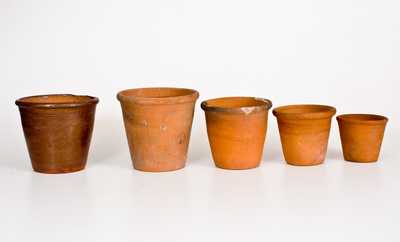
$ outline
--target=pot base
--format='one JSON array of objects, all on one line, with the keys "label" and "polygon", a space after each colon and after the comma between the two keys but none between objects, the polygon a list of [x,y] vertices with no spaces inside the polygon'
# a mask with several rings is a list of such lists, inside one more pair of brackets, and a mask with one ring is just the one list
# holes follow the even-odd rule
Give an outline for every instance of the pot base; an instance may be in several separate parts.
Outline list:
[{"label": "pot base", "polygon": [[315,163],[298,163],[290,162],[286,161],[288,165],[295,166],[313,166],[322,165],[324,162],[323,161]]},{"label": "pot base", "polygon": [[345,158],[345,161],[355,163],[376,163],[378,160],[361,161],[360,160],[348,159]]},{"label": "pot base", "polygon": [[49,174],[59,174],[72,173],[81,171],[85,169],[85,164],[84,166],[80,166],[68,168],[46,168],[40,167],[42,168],[37,167],[33,167],[33,171],[40,173]]},{"label": "pot base", "polygon": [[186,165],[178,167],[163,169],[154,169],[144,168],[133,166],[134,169],[142,172],[156,173],[161,172],[168,172],[180,170],[186,167],[184,166]]},{"label": "pot base", "polygon": [[238,167],[228,166],[223,166],[215,164],[216,167],[221,169],[228,170],[244,170],[253,169],[259,167],[259,164],[255,165],[247,166]]}]

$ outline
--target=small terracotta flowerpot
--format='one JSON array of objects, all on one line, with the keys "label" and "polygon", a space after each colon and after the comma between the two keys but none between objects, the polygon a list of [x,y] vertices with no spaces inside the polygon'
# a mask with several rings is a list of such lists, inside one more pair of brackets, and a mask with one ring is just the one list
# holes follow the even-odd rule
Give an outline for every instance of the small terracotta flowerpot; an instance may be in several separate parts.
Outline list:
[{"label": "small terracotta flowerpot", "polygon": [[300,166],[308,166],[321,164],[325,159],[331,124],[331,119],[336,112],[335,108],[330,106],[306,104],[307,105],[291,105],[279,107],[273,110],[273,114],[276,116],[284,155],[285,159],[288,164]]},{"label": "small terracotta flowerpot", "polygon": [[65,173],[78,171],[85,168],[93,127],[95,115],[95,109],[98,102],[98,98],[89,96],[79,96],[68,94],[56,94],[54,95],[45,95],[25,97],[18,99],[15,103],[19,108],[23,129],[33,169],[35,171],[43,173]]},{"label": "small terracotta flowerpot", "polygon": [[266,99],[250,97],[226,97],[222,98],[213,99],[202,102],[201,107],[205,112],[208,136],[214,162],[217,167],[225,169],[248,169],[258,167],[261,161],[262,157],[267,128],[268,115],[268,111],[272,106],[271,101]]},{"label": "small terracotta flowerpot", "polygon": [[117,97],[121,105],[123,116],[132,162],[135,169],[143,171],[156,172],[170,171],[180,169],[185,166],[196,100],[198,99],[199,93],[195,90],[180,88],[139,88],[125,90],[118,93]]},{"label": "small terracotta flowerpot", "polygon": [[344,158],[346,161],[361,162],[376,162],[378,159],[386,125],[388,119],[384,116],[369,114],[347,114],[338,116],[337,116]]}]

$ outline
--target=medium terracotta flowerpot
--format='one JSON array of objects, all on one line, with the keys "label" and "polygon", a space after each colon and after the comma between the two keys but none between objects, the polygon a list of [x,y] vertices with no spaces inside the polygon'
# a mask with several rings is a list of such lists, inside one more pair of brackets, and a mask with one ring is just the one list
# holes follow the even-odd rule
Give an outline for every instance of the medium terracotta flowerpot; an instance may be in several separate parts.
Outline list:
[{"label": "medium terracotta flowerpot", "polygon": [[85,168],[93,127],[95,115],[95,109],[98,102],[98,98],[89,96],[80,96],[68,94],[56,94],[54,95],[45,95],[25,97],[18,99],[15,103],[19,108],[23,129],[33,169],[35,171],[43,173],[65,173],[78,171]]},{"label": "medium terracotta flowerpot", "polygon": [[142,171],[157,172],[170,171],[180,169],[185,166],[196,100],[198,99],[199,93],[195,90],[180,88],[140,88],[124,90],[118,93],[117,97],[120,102],[132,161],[134,168]]},{"label": "medium terracotta flowerpot", "polygon": [[378,159],[386,125],[388,119],[384,116],[369,114],[346,114],[344,115],[337,116],[344,158],[346,161],[361,162],[365,163],[368,162],[376,162]]},{"label": "medium terracotta flowerpot", "polygon": [[208,136],[214,162],[217,167],[225,169],[248,169],[258,167],[261,161],[262,157],[267,128],[268,112],[272,105],[271,101],[266,99],[250,97],[225,97],[221,98],[213,99],[202,102],[201,107],[205,112]]},{"label": "medium terracotta flowerpot", "polygon": [[305,166],[317,165],[322,163],[325,159],[331,124],[331,119],[336,112],[335,108],[330,106],[306,104],[304,105],[291,105],[279,107],[274,109],[273,112],[277,119],[281,142],[284,156],[287,163],[292,165]]}]

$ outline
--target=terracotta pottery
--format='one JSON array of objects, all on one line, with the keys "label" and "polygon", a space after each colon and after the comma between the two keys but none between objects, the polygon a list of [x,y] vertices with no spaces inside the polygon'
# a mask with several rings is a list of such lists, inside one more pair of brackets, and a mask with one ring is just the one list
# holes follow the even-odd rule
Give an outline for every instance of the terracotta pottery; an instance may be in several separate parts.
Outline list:
[{"label": "terracotta pottery", "polygon": [[376,162],[378,159],[386,125],[388,119],[384,116],[369,114],[347,114],[338,116],[337,116],[344,158],[346,161],[361,162]]},{"label": "terracotta pottery", "polygon": [[98,102],[98,98],[89,96],[79,96],[68,94],[56,94],[54,95],[45,95],[25,97],[18,99],[15,103],[19,108],[23,129],[33,169],[35,171],[43,173],[65,173],[78,171],[85,168],[93,127],[95,115],[95,109]]},{"label": "terracotta pottery", "polygon": [[208,136],[214,162],[217,167],[225,169],[248,169],[258,167],[261,161],[262,157],[267,128],[268,115],[268,111],[272,106],[271,101],[266,99],[250,97],[226,97],[222,98],[213,99],[202,102],[201,107],[205,112]]},{"label": "terracotta pottery", "polygon": [[277,119],[284,157],[288,164],[302,166],[308,166],[321,164],[325,159],[331,124],[331,119],[336,112],[335,108],[330,106],[320,105],[307,104],[303,105],[291,105],[279,107],[273,110],[273,113]]},{"label": "terracotta pottery", "polygon": [[128,141],[132,162],[135,169],[143,171],[156,172],[170,171],[180,169],[185,166],[196,100],[198,99],[199,93],[195,90],[180,88],[140,88],[124,90],[118,93],[117,97],[121,104],[126,133]]}]

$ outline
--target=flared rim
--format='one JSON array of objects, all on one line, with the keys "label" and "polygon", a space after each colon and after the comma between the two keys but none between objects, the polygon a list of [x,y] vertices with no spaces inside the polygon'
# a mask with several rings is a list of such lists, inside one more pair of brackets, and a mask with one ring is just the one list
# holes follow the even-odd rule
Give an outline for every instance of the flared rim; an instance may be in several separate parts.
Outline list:
[{"label": "flared rim", "polygon": [[337,121],[340,122],[344,122],[360,124],[377,124],[377,125],[381,124],[385,124],[388,122],[388,118],[384,116],[380,115],[372,114],[360,114],[356,113],[358,114],[343,114],[336,117]]},{"label": "flared rim", "polygon": [[268,110],[272,107],[272,103],[269,99],[254,97],[235,96],[237,97],[225,97],[217,98],[206,100],[201,103],[201,108],[205,111],[219,112],[230,113],[242,113],[247,114]]},{"label": "flared rim", "polygon": [[43,95],[38,95],[23,97],[16,100],[15,104],[20,107],[25,107],[48,108],[63,108],[78,107],[88,105],[96,105],[100,100],[96,97],[85,95],[63,94],[45,94]]},{"label": "flared rim", "polygon": [[287,105],[278,107],[273,110],[273,114],[278,118],[293,119],[319,119],[330,118],[335,115],[336,111],[334,107],[326,105],[312,104],[298,104],[294,105]]},{"label": "flared rim", "polygon": [[170,104],[191,102],[195,102],[199,96],[199,92],[193,89],[182,88],[170,87],[150,87],[148,88],[138,88],[128,89],[120,91],[117,95],[117,99],[121,102],[134,102],[144,104]]}]

